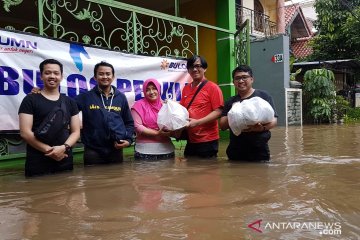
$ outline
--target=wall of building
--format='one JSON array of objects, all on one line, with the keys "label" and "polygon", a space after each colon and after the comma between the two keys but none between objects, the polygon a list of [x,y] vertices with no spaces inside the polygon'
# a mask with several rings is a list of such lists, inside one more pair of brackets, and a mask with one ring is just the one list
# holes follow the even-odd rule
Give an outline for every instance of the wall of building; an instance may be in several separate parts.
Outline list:
[{"label": "wall of building", "polygon": [[254,1],[252,0],[243,0],[242,4],[244,8],[245,7],[249,9],[252,9],[253,11],[254,7]]},{"label": "wall of building", "polygon": [[[211,25],[216,26],[216,0],[200,0],[198,1],[194,0],[192,1],[186,2],[180,5],[180,16],[188,19]],[[199,54],[205,57],[208,63],[208,68],[206,72],[206,77],[213,82],[217,82],[217,63],[216,40],[216,31],[207,28],[199,27],[198,40]]]},{"label": "wall of building", "polygon": [[278,0],[260,0],[261,3],[264,8],[264,14],[269,16],[270,17],[270,21],[275,22],[277,21],[277,5],[276,1]]},{"label": "wall of building", "polygon": [[[281,35],[273,39],[264,39],[260,41],[251,42],[251,64],[250,64],[254,71],[254,88],[262,89],[268,91],[273,98],[275,103],[275,107],[279,117],[278,120],[278,125],[283,126],[286,122],[285,89],[289,87],[289,37]],[[279,63],[272,62],[272,57],[276,54],[283,54],[283,61]]]}]

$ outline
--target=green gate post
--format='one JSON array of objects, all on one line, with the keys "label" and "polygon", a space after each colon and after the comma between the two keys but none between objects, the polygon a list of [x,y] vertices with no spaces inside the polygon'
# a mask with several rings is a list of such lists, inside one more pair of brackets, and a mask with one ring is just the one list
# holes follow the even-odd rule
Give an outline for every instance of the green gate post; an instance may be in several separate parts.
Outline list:
[{"label": "green gate post", "polygon": [[[226,1],[222,0],[217,0],[216,9],[217,27],[226,28],[234,34],[217,31],[217,74],[218,84],[222,91],[225,101],[236,93],[232,84],[232,78],[231,73],[235,66],[235,52],[234,35],[236,31],[236,15],[235,0],[230,0]],[[228,139],[228,131],[220,131],[221,139]]]},{"label": "green gate post", "polygon": [[235,93],[234,89],[232,86],[232,80],[231,73],[235,66],[235,62],[234,35],[236,31],[236,19],[235,0],[224,1],[222,0],[217,0],[217,15],[217,26],[222,28],[229,29],[233,34],[217,31],[217,53],[218,83],[223,93],[225,101],[227,99]]}]

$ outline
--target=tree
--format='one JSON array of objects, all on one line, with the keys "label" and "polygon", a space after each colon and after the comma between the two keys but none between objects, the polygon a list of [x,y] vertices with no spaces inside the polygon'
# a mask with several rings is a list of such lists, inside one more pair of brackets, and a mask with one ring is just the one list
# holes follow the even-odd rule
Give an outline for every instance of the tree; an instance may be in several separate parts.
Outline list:
[{"label": "tree", "polygon": [[314,60],[350,59],[360,59],[360,38],[359,34],[360,28],[360,0],[316,0],[314,6],[318,16],[318,20],[314,23],[319,33],[312,41],[313,53],[311,57]]},{"label": "tree", "polygon": [[319,123],[326,122],[330,122],[332,113],[332,109],[335,98],[335,91],[334,78],[335,80],[334,74],[331,70],[323,69],[313,69],[305,72],[304,76],[303,91],[306,100],[306,104],[308,111],[308,115],[312,118],[314,122]]},{"label": "tree", "polygon": [[354,58],[359,59],[360,59],[360,34],[359,36],[360,30],[360,7],[358,7],[352,11],[353,13],[347,20],[343,27],[346,45],[350,47],[354,54]]}]

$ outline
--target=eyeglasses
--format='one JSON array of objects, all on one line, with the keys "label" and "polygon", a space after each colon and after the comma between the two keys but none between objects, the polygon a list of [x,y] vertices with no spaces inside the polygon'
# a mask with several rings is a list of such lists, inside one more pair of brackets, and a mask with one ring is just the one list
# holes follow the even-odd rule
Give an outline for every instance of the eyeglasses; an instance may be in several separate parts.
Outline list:
[{"label": "eyeglasses", "polygon": [[198,64],[196,65],[194,65],[189,68],[190,70],[194,70],[197,69],[198,70],[202,68],[202,65]]},{"label": "eyeglasses", "polygon": [[238,82],[242,80],[245,81],[246,81],[250,78],[252,77],[248,75],[244,75],[242,76],[236,76],[234,79],[234,81]]}]

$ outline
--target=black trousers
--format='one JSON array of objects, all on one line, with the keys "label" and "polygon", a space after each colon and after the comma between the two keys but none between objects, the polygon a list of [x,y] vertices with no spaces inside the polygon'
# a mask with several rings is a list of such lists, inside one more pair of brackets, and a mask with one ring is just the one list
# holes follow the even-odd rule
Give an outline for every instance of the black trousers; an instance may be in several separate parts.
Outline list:
[{"label": "black trousers", "polygon": [[104,164],[113,163],[118,163],[123,162],[123,150],[121,149],[115,149],[115,148],[107,154],[100,153],[100,152],[85,146],[84,151],[84,165]]},{"label": "black trousers", "polygon": [[64,171],[73,170],[73,159],[72,152],[68,153],[68,157],[61,160],[62,161],[57,161],[49,157],[44,156],[44,153],[40,152],[29,152],[28,150],[25,163],[25,176],[28,177],[47,174],[52,174],[58,172]]},{"label": "black trousers", "polygon": [[270,131],[259,134],[255,133],[243,133],[238,137],[236,137],[236,140],[230,140],[230,143],[226,151],[229,160],[254,162],[266,161],[270,161],[270,152],[268,142],[271,137]]},{"label": "black trousers", "polygon": [[218,140],[214,140],[214,141],[198,143],[193,143],[187,142],[184,152],[185,157],[194,156],[202,158],[207,158],[216,157],[218,152]]}]

